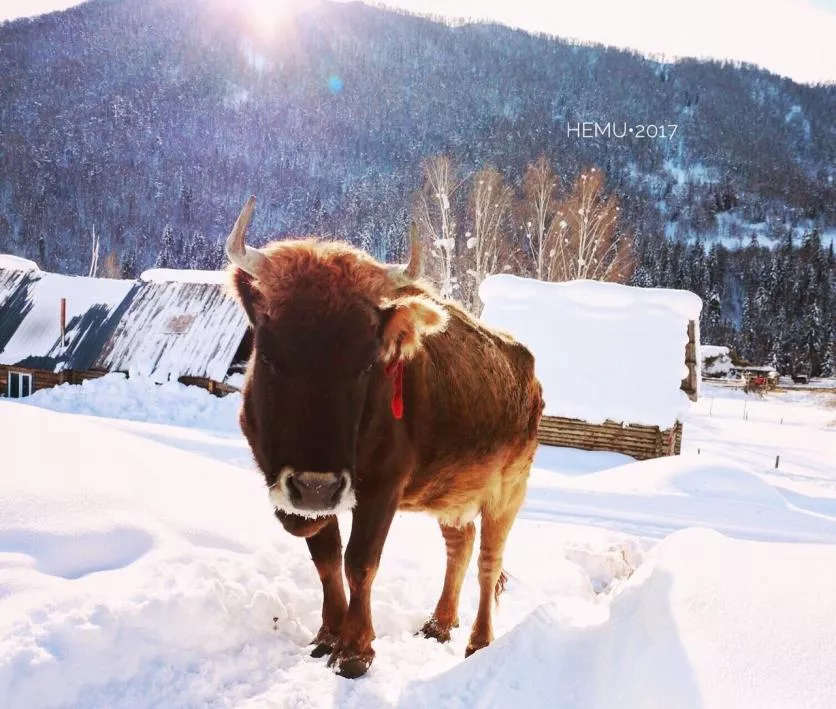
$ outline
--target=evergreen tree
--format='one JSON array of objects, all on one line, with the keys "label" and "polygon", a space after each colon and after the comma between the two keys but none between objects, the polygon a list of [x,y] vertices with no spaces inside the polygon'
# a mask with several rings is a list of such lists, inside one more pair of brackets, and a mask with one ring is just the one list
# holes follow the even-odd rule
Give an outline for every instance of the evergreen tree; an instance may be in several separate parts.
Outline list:
[{"label": "evergreen tree", "polygon": [[174,231],[171,225],[167,224],[163,232],[161,247],[155,264],[157,268],[176,268],[178,264],[178,255],[179,250],[176,241]]}]

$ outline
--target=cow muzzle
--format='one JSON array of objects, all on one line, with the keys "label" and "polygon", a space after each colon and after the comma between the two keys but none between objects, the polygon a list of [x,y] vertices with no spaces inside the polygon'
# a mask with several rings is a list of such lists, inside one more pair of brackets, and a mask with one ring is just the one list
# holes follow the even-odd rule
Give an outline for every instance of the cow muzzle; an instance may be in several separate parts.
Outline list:
[{"label": "cow muzzle", "polygon": [[269,496],[272,503],[277,509],[287,513],[310,517],[316,517],[336,514],[350,509],[354,506],[355,498],[350,474],[346,469],[338,473],[328,472],[297,471],[286,466],[281,471],[276,481],[269,489]]}]

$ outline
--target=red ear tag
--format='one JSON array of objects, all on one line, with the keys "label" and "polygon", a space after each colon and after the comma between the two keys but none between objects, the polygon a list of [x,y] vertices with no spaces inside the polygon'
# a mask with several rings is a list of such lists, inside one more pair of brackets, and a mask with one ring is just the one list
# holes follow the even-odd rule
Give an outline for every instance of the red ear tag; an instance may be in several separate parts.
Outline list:
[{"label": "red ear tag", "polygon": [[403,392],[403,360],[400,358],[386,366],[386,373],[393,377],[392,388],[392,392],[391,409],[393,417],[398,420],[402,420],[404,411]]}]

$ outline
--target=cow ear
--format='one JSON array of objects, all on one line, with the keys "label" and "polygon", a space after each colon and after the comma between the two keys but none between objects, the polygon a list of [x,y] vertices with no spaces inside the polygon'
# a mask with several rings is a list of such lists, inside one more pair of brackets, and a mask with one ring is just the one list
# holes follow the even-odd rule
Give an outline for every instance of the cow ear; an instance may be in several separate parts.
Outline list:
[{"label": "cow ear", "polygon": [[251,324],[255,324],[259,313],[264,313],[264,299],[263,295],[254,284],[254,280],[252,276],[241,269],[236,267],[232,272],[231,281],[231,286],[233,294],[245,311],[249,319]]},{"label": "cow ear", "polygon": [[407,360],[415,356],[421,347],[422,338],[444,331],[449,317],[442,305],[425,296],[407,296],[384,304],[380,309],[381,315],[380,335],[383,348],[383,358],[386,363],[399,358]]}]

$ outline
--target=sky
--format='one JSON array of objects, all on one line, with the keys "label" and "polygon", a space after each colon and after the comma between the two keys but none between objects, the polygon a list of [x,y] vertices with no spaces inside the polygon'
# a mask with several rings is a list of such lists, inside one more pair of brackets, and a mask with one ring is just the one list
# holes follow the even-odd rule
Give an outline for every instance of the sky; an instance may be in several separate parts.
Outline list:
[{"label": "sky", "polygon": [[[379,0],[375,3],[398,7],[414,12],[440,15],[451,18],[486,19],[532,31],[541,31],[563,37],[603,43],[672,58],[686,56],[747,61],[802,82],[836,82],[836,0],[631,0],[474,0]],[[79,4],[80,0],[0,0],[0,20],[34,15]],[[278,5],[288,0],[255,0],[266,4]]]}]

